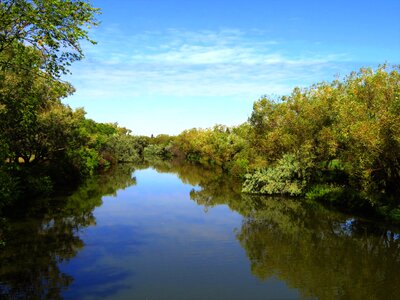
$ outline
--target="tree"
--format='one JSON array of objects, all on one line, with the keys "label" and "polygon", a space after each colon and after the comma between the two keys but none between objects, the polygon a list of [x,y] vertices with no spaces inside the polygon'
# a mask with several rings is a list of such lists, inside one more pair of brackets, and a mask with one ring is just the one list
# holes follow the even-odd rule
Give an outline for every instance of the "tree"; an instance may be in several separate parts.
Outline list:
[{"label": "tree", "polygon": [[337,88],[340,92],[340,96],[335,106],[338,118],[336,132],[343,149],[340,154],[342,160],[346,161],[349,173],[354,181],[359,184],[361,189],[369,194],[372,192],[379,193],[384,196],[392,194],[397,199],[400,191],[400,78],[399,67],[390,67],[383,65],[375,71],[371,69],[362,69],[357,73],[353,73],[341,84]]},{"label": "tree", "polygon": [[94,16],[100,11],[85,1],[75,0],[0,0],[0,128],[0,142],[6,156],[10,161],[22,159],[27,164],[33,159],[37,161],[50,156],[51,152],[58,151],[65,148],[68,141],[65,136],[71,132],[66,128],[72,125],[68,119],[73,119],[73,112],[69,107],[63,106],[60,100],[73,92],[73,88],[69,84],[55,79],[67,71],[67,67],[72,62],[83,58],[83,54],[80,44],[81,39],[91,41],[85,28],[98,24]]},{"label": "tree", "polygon": [[70,94],[73,90],[69,84],[58,81],[43,73],[39,77],[40,71],[37,63],[40,59],[40,55],[37,50],[30,47],[23,47],[24,55],[22,58],[14,57],[10,59],[15,68],[5,69],[0,69],[0,105],[4,108],[0,113],[1,118],[0,123],[1,137],[8,150],[8,157],[12,162],[22,158],[27,165],[33,159],[39,160],[48,155],[50,150],[49,146],[54,143],[62,137],[61,135],[48,135],[53,129],[58,131],[65,129],[61,123],[55,124],[52,129],[45,125],[46,116],[58,109],[59,111],[62,106],[60,99]]},{"label": "tree", "polygon": [[87,29],[98,24],[95,15],[99,13],[99,9],[92,7],[87,1],[77,0],[0,0],[0,69],[13,67],[13,62],[6,56],[1,55],[13,48],[16,55],[21,55],[17,50],[24,52],[24,47],[31,46],[36,49],[41,53],[41,68],[54,77],[58,77],[62,74],[68,71],[67,67],[74,61],[82,59],[84,56],[80,43],[81,39],[94,43],[88,36]]},{"label": "tree", "polygon": [[80,42],[85,40],[94,43],[88,36],[87,29],[92,25],[98,25],[94,16],[100,12],[86,1],[76,0],[0,0],[0,172],[0,190],[3,195],[1,202],[4,204],[27,195],[31,196],[50,191],[52,185],[61,178],[74,181],[82,174],[90,174],[99,165],[100,156],[96,149],[87,146],[88,138],[81,130],[85,114],[83,110],[74,111],[67,106],[62,104],[61,99],[69,95],[74,91],[71,85],[59,80],[60,76],[68,72],[68,67],[72,62],[84,58]]},{"label": "tree", "polygon": [[[296,180],[300,178],[305,179],[307,184],[303,185],[302,193],[309,189],[313,190],[312,194],[321,200],[325,199],[341,207],[346,207],[353,210],[369,208],[394,220],[400,219],[398,194],[400,190],[400,78],[399,67],[383,65],[376,69],[366,68],[351,74],[342,80],[336,80],[331,83],[320,83],[305,89],[295,88],[289,96],[281,97],[280,101],[274,101],[264,98],[254,103],[253,112],[249,120],[253,133],[250,137],[250,144],[266,162],[265,169],[257,171],[251,176],[247,176],[245,192],[266,192],[271,193],[280,192],[279,183],[290,183],[290,178]],[[288,156],[295,158],[296,168],[290,168],[285,171],[296,171],[277,176],[282,166],[281,159]],[[352,190],[357,191],[359,195],[349,196]]]}]

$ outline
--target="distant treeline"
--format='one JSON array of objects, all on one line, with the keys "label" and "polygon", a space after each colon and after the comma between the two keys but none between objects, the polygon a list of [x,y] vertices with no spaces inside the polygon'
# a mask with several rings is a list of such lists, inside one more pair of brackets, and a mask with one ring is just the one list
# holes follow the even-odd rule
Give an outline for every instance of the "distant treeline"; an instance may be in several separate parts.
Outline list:
[{"label": "distant treeline", "polygon": [[293,196],[304,196],[310,199],[316,199],[352,212],[358,211],[400,222],[400,80],[399,67],[384,65],[375,70],[368,68],[352,73],[342,80],[336,80],[330,83],[320,83],[304,89],[295,88],[291,94],[277,99],[262,98],[254,103],[253,110],[248,122],[236,127],[229,127],[218,125],[210,129],[195,129],[187,130],[175,137],[160,136],[159,146],[173,155],[205,165],[216,165],[222,167],[226,172],[243,179],[243,192],[266,194],[285,194]]}]

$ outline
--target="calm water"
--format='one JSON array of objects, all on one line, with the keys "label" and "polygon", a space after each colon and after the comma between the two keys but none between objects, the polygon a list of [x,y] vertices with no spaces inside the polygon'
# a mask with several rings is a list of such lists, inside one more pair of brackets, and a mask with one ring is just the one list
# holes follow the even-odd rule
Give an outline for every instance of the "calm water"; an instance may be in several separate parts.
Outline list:
[{"label": "calm water", "polygon": [[251,197],[239,194],[240,186],[218,173],[193,167],[164,163],[156,167],[140,169],[125,165],[107,175],[91,179],[76,192],[67,198],[38,201],[19,209],[17,214],[0,220],[0,297],[7,299],[400,299],[400,237],[396,230],[327,210],[316,204],[298,200],[266,197]]}]

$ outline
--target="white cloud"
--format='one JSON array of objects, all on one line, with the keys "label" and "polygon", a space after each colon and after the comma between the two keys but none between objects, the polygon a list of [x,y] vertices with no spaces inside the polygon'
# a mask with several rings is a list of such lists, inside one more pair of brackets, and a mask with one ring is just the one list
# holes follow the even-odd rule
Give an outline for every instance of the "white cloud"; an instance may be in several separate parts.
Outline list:
[{"label": "white cloud", "polygon": [[172,29],[156,32],[145,32],[129,36],[123,33],[115,26],[97,32],[95,38],[99,44],[95,46],[83,46],[87,57],[84,61],[74,64],[72,69],[73,75],[67,78],[77,89],[77,93],[66,101],[73,107],[83,106],[87,109],[89,117],[104,122],[117,122],[132,129],[136,132],[147,134],[161,132],[177,133],[186,128],[202,126],[211,126],[216,123],[231,125],[245,121],[251,111],[251,103],[263,95],[281,95],[290,93],[294,86],[306,86],[322,80],[331,80],[335,74],[342,72],[346,73],[346,54],[331,53],[329,49],[325,49],[295,41],[270,40],[265,32],[254,30],[246,32],[238,30],[200,31],[193,32],[184,30]]},{"label": "white cloud", "polygon": [[290,91],[294,85],[309,84],[328,73],[332,77],[337,71],[337,62],[345,58],[344,54],[322,53],[298,53],[286,48],[291,45],[281,41],[269,40],[260,31],[244,32],[237,30],[203,31],[194,32],[172,29],[161,32],[147,32],[129,37],[121,35],[115,28],[98,34],[99,45],[87,47],[88,60],[74,67],[72,81],[77,87],[84,84],[85,96],[102,97],[154,95],[152,96],[216,96],[257,97],[266,93],[282,94]]}]

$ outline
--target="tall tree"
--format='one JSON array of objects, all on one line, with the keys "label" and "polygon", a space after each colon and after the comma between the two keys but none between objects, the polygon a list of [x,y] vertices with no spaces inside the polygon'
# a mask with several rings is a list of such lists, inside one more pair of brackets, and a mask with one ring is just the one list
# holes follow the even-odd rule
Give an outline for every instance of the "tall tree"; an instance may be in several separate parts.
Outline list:
[{"label": "tall tree", "polygon": [[[43,171],[43,165],[35,169],[26,167],[33,161],[37,162],[52,159],[52,164],[57,164],[57,169],[54,174],[65,172],[71,165],[75,165],[74,158],[80,155],[75,154],[83,148],[82,143],[86,142],[80,133],[79,128],[84,118],[84,110],[73,111],[61,103],[61,99],[73,92],[73,88],[68,84],[59,80],[60,76],[68,72],[68,66],[73,62],[83,58],[82,41],[94,42],[88,36],[88,28],[98,23],[95,17],[100,11],[85,0],[0,0],[0,191],[4,198],[16,198],[19,190],[27,190],[22,193],[31,195],[30,187],[35,188],[41,185],[36,179],[43,179],[47,186],[49,172]],[[75,159],[79,166],[86,166],[87,157],[92,158],[82,150],[83,159]]]}]

